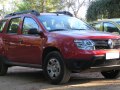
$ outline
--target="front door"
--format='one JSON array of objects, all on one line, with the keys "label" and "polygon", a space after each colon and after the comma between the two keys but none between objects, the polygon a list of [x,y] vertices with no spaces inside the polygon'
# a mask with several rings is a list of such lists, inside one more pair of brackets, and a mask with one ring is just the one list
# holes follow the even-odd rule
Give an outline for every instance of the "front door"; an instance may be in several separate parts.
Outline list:
[{"label": "front door", "polygon": [[40,30],[40,28],[35,20],[29,17],[25,17],[24,20],[22,30],[22,35],[19,35],[20,46],[18,47],[20,47],[18,53],[19,51],[19,61],[23,63],[37,64],[41,64],[42,46],[42,39],[40,35],[32,34],[33,35],[29,34],[28,35],[28,30],[32,29],[33,28],[37,28],[35,29]]}]

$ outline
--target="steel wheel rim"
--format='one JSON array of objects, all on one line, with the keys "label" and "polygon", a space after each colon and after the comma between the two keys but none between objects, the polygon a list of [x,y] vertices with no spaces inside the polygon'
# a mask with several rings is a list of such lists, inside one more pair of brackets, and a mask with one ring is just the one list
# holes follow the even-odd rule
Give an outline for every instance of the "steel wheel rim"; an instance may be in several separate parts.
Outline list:
[{"label": "steel wheel rim", "polygon": [[61,69],[59,61],[55,58],[50,58],[52,59],[49,59],[47,66],[47,72],[49,76],[51,79],[55,79],[59,76]]}]

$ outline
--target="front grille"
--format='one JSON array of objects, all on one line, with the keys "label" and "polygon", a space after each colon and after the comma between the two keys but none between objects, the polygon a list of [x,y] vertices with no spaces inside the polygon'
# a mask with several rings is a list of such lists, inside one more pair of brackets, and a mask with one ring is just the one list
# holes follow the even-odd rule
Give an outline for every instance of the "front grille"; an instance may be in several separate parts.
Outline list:
[{"label": "front grille", "polygon": [[116,40],[113,40],[113,42],[114,42],[116,46],[120,45],[120,39]]},{"label": "front grille", "polygon": [[108,46],[95,46],[95,50],[99,50],[110,49]]},{"label": "front grille", "polygon": [[116,49],[120,49],[120,39],[112,39],[113,45],[113,47],[111,48],[109,44],[108,45],[108,40],[93,40],[93,41],[95,44],[95,50],[109,49]]}]

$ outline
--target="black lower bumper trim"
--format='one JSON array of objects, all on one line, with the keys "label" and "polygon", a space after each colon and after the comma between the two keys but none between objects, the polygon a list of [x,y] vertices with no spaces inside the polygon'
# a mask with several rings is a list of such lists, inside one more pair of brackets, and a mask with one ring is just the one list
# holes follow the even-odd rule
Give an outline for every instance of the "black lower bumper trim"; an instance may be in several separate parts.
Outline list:
[{"label": "black lower bumper trim", "polygon": [[[119,67],[120,63],[120,59],[118,60],[107,60],[106,61],[105,56],[94,56],[94,57],[88,60],[79,59],[81,60],[77,59],[78,60],[74,59],[65,60],[66,65],[69,69],[75,71],[79,71],[77,70],[81,71],[89,69],[96,69],[94,70],[98,71],[96,70],[101,68],[101,70],[104,70],[106,67],[107,71],[109,69],[111,69],[115,67],[115,69],[119,68],[114,65],[118,65]],[[98,68],[90,68],[92,67],[100,67]],[[108,66],[112,66],[113,64],[113,67],[110,67]]]}]

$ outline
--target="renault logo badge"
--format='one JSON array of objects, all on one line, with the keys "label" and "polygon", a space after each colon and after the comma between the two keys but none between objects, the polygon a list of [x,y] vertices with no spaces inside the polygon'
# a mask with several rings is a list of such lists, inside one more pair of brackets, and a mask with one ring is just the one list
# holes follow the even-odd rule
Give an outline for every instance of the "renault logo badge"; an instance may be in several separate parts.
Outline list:
[{"label": "renault logo badge", "polygon": [[108,40],[108,44],[111,50],[112,48],[113,50],[114,45],[113,41],[110,39]]}]

